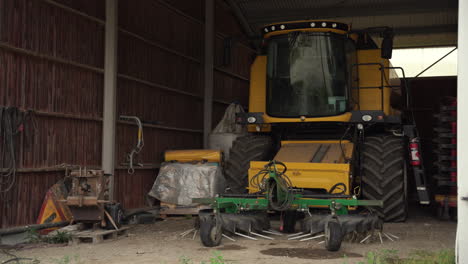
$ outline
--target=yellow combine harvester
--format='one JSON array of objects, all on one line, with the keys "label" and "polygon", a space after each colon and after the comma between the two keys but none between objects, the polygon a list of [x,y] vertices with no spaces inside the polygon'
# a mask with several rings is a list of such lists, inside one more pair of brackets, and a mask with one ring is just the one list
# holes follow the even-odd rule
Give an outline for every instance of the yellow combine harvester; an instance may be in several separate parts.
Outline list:
[{"label": "yellow combine harvester", "polygon": [[[311,235],[325,230],[327,250],[337,250],[344,235],[358,230],[367,231],[381,225],[376,218],[386,221],[405,221],[407,214],[407,175],[414,175],[420,203],[429,203],[418,146],[418,137],[412,116],[409,111],[408,85],[403,92],[395,70],[403,70],[390,64],[392,50],[393,34],[391,28],[376,28],[363,31],[351,31],[348,25],[339,22],[315,21],[296,21],[272,24],[262,28],[263,36],[262,51],[252,64],[249,106],[249,112],[237,116],[237,122],[248,125],[248,135],[237,138],[233,145],[225,165],[225,175],[229,191],[214,200],[204,201],[212,204],[213,212],[201,212],[201,239],[206,246],[218,245],[222,230],[237,234],[236,230],[257,234],[270,226],[261,216],[251,215],[253,211],[282,210],[282,231],[293,232],[297,218],[301,213],[308,217],[303,220],[302,231]],[[362,206],[374,206],[371,220],[347,214],[349,210]],[[330,208],[331,216],[315,217],[314,209]],[[370,37],[369,33],[378,33],[383,39],[380,49]]]},{"label": "yellow combine harvester", "polygon": [[[269,159],[283,161],[290,171],[288,175],[294,187],[313,193],[329,193],[332,186],[339,183],[344,194],[357,195],[368,199],[383,200],[384,206],[378,210],[378,215],[387,221],[404,221],[407,213],[407,169],[412,167],[421,204],[429,202],[425,186],[423,170],[419,155],[417,134],[411,115],[407,115],[409,96],[407,92],[402,94],[400,80],[394,70],[403,70],[390,64],[393,34],[390,28],[383,28],[352,32],[347,24],[328,21],[295,21],[268,25],[263,28],[263,54],[258,56],[252,66],[249,107],[249,113],[238,117],[239,121],[248,125],[249,135],[239,138],[235,141],[226,165],[226,177],[233,192],[242,193],[248,185],[247,174],[251,179]],[[378,47],[369,35],[369,31],[379,32],[383,38],[382,47]],[[250,193],[258,191],[249,185]]]}]

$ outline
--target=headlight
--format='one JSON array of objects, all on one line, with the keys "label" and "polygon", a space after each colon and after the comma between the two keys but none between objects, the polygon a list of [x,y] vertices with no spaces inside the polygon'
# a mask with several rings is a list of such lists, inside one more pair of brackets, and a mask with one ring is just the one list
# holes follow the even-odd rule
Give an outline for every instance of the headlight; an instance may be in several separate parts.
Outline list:
[{"label": "headlight", "polygon": [[367,122],[372,120],[372,116],[370,115],[363,115],[362,118],[363,121]]},{"label": "headlight", "polygon": [[256,118],[252,116],[247,118],[247,122],[251,124],[256,122]]}]

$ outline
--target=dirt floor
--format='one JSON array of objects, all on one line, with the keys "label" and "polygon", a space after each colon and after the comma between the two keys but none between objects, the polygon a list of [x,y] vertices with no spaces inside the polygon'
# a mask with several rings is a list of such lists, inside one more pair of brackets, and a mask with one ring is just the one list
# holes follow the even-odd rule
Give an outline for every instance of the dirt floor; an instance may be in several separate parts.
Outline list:
[{"label": "dirt floor", "polygon": [[[442,222],[423,214],[411,217],[406,223],[385,224],[385,230],[399,237],[398,241],[392,242],[385,238],[384,245],[376,241],[370,244],[344,243],[340,251],[332,253],[325,250],[322,244],[318,244],[320,239],[310,242],[287,241],[285,237],[271,241],[267,240],[251,241],[244,238],[236,237],[236,243],[223,238],[222,246],[214,248],[206,248],[201,245],[198,236],[193,241],[191,235],[182,239],[179,234],[191,228],[194,221],[183,217],[174,217],[148,225],[132,225],[128,236],[94,245],[90,244],[49,246],[30,245],[18,250],[10,250],[14,255],[40,260],[35,263],[57,263],[61,264],[74,263],[93,263],[97,264],[122,263],[190,263],[198,264],[202,261],[209,263],[210,258],[218,252],[228,263],[254,263],[258,264],[291,263],[334,263],[339,264],[360,262],[369,251],[389,250],[397,250],[400,256],[405,256],[416,250],[433,251],[448,248],[454,248],[454,244],[456,229],[456,222]],[[0,255],[0,263],[8,257],[4,255]]]}]

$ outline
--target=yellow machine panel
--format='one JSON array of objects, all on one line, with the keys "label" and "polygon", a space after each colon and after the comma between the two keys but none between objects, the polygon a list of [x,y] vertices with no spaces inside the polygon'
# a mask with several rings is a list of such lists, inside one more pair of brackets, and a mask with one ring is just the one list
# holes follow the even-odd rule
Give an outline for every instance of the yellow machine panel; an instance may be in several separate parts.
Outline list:
[{"label": "yellow machine panel", "polygon": [[326,141],[282,141],[281,143],[282,147],[277,154],[274,159],[283,162],[289,162],[334,163],[344,163],[352,157],[353,144],[348,141]]},{"label": "yellow machine panel", "polygon": [[[282,146],[274,159],[282,162],[287,166],[288,170],[286,174],[295,188],[314,189],[321,189],[327,192],[338,183],[342,183],[346,186],[346,190],[345,194],[349,194],[350,184],[350,173],[351,169],[348,160],[351,158],[353,150],[353,143],[346,141],[308,141],[281,141]],[[250,181],[268,162],[251,161],[248,176]],[[254,193],[259,190],[249,185],[249,192]]]},{"label": "yellow machine panel", "polygon": [[[350,168],[350,164],[340,164],[318,163],[284,162],[288,169],[286,174],[291,181],[293,187],[297,188],[322,189],[328,191],[337,183],[344,183],[347,187],[345,194],[349,194]],[[269,162],[258,162],[254,161],[250,163],[249,176],[249,180],[263,168]],[[254,193],[260,190],[250,187],[249,186],[249,193]]]},{"label": "yellow machine panel", "polygon": [[266,78],[267,78],[266,74],[267,56],[257,56],[253,63],[251,67],[251,76],[249,94],[249,112],[265,112],[266,102]]},{"label": "yellow machine panel", "polygon": [[[384,67],[389,67],[389,60],[381,58],[380,49],[375,49],[373,50],[358,50],[357,54],[358,58],[358,62],[363,64],[368,63],[377,63],[370,65],[360,65],[358,69],[359,81],[359,88],[360,86],[358,102],[359,101],[360,110],[383,110],[386,115],[390,115],[390,102],[391,88],[389,87],[384,87],[383,96],[382,95],[382,91],[380,87],[383,85],[388,86],[389,74],[389,70],[384,68],[382,76],[381,65]],[[374,87],[372,88],[366,88],[368,87]]]}]

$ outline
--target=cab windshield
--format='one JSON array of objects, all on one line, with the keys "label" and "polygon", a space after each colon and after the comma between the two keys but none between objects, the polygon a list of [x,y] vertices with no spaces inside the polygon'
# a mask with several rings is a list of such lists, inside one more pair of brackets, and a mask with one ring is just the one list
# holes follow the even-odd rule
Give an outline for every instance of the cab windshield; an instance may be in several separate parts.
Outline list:
[{"label": "cab windshield", "polygon": [[267,112],[270,116],[279,117],[297,117],[302,116],[311,117],[336,115],[346,112],[349,107],[347,103],[350,89],[350,81],[348,75],[350,69],[349,54],[355,54],[354,43],[343,35],[331,33],[310,33],[294,32],[286,35],[273,38],[268,42],[267,55]]}]

